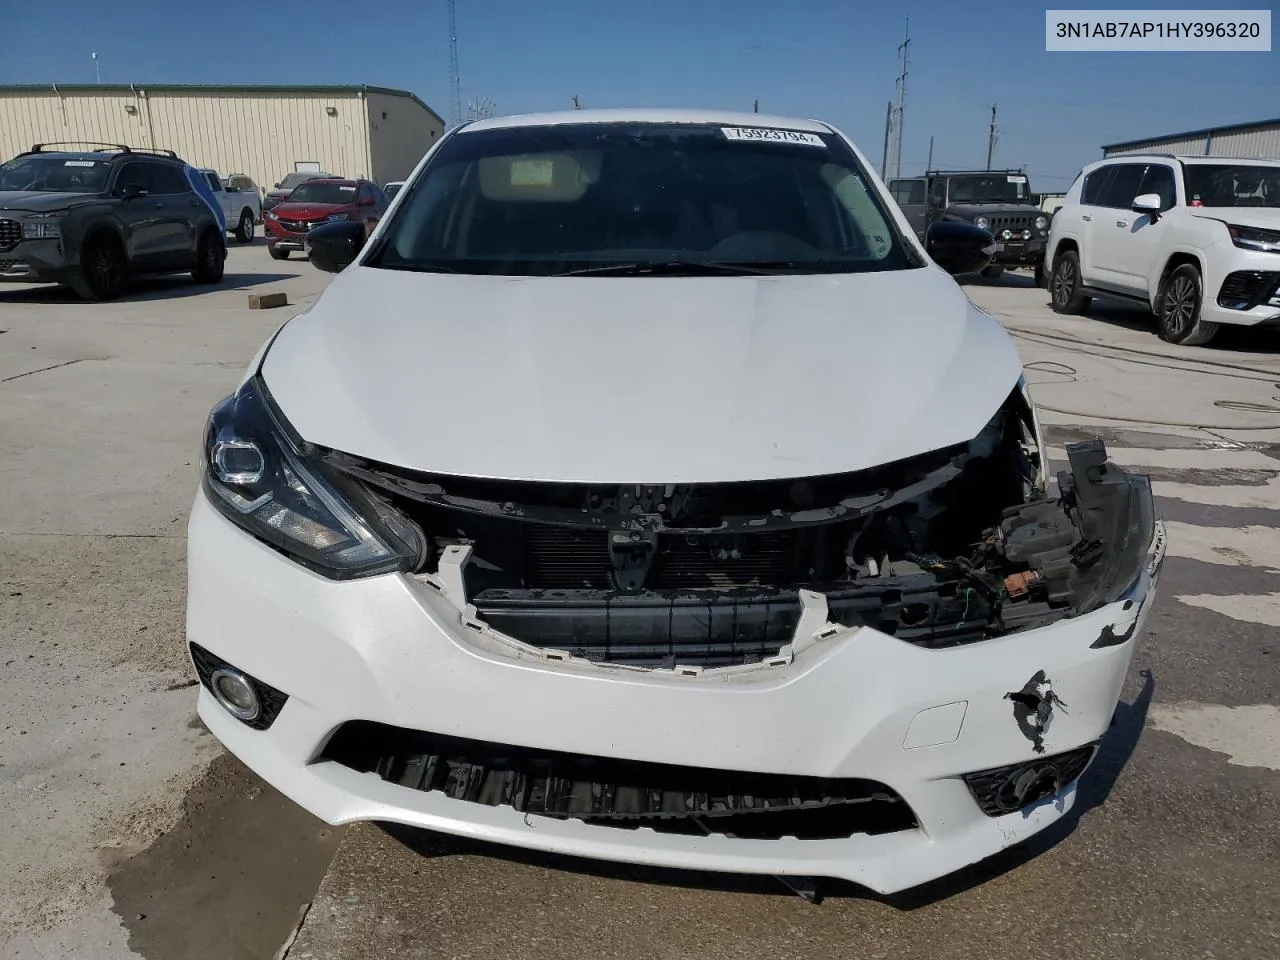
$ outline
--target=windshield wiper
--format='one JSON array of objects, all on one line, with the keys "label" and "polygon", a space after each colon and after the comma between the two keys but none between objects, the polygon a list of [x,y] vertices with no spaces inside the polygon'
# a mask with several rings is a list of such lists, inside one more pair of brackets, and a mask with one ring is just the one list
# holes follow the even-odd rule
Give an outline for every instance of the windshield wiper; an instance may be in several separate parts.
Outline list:
[{"label": "windshield wiper", "polygon": [[664,260],[602,265],[577,269],[550,275],[557,277],[567,277],[593,275],[605,276],[658,275],[704,275],[775,276],[784,274],[797,267],[798,263],[791,261],[750,262],[738,263],[708,261]]},{"label": "windshield wiper", "polygon": [[384,269],[412,272],[442,273],[457,274],[463,272],[455,268],[438,262],[402,263],[390,263],[381,262],[369,265]]}]

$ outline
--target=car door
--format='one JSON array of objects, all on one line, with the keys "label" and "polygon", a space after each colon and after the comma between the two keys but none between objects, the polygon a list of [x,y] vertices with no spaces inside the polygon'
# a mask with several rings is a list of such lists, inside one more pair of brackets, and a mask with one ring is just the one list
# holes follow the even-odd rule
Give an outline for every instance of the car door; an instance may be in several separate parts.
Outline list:
[{"label": "car door", "polygon": [[1131,211],[1116,211],[1114,232],[1102,231],[1111,235],[1115,243],[1109,245],[1116,283],[1134,294],[1143,295],[1148,294],[1148,277],[1153,273],[1153,260],[1158,257],[1162,238],[1169,229],[1169,224],[1162,215],[1175,206],[1177,200],[1175,170],[1169,163],[1152,162],[1147,164],[1135,195],[1154,194],[1160,196],[1160,214],[1155,217]]},{"label": "car door", "polygon": [[119,215],[126,252],[131,265],[143,269],[155,266],[163,246],[162,201],[153,196],[154,186],[150,174],[153,165],[141,160],[130,160],[120,166],[112,193],[120,198]]},{"label": "car door", "polygon": [[196,227],[212,215],[191,185],[183,168],[175,164],[152,161],[150,175],[156,191],[153,197],[160,212],[160,224],[157,256],[165,266],[186,266],[194,260]]},{"label": "car door", "polygon": [[926,182],[923,178],[912,178],[910,179],[896,179],[890,182],[891,193],[916,234],[923,238],[927,223]]},{"label": "car door", "polygon": [[1135,287],[1133,279],[1120,264],[1133,259],[1134,235],[1131,230],[1135,217],[1131,209],[1133,199],[1137,196],[1147,168],[1147,163],[1116,163],[1097,203],[1098,215],[1091,227],[1087,254],[1091,259],[1093,284],[1122,293],[1139,294],[1144,292],[1142,285]]}]

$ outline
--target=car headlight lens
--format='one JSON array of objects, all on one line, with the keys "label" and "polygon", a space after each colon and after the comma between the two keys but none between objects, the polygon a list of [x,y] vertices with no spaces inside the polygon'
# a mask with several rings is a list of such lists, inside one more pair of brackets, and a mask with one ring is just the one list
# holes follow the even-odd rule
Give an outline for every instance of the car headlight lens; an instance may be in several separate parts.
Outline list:
[{"label": "car headlight lens", "polygon": [[1256,228],[1227,224],[1227,229],[1235,246],[1246,249],[1265,252],[1280,252],[1280,231],[1265,230]]},{"label": "car headlight lens", "polygon": [[265,215],[268,219],[273,220],[277,220],[278,216],[275,212],[268,210]]},{"label": "car headlight lens", "polygon": [[1047,218],[1043,216],[1038,216],[1034,222],[1034,225],[1037,230],[1044,231],[1048,226],[1048,222]]},{"label": "car headlight lens", "polygon": [[989,220],[985,217],[979,216],[974,221],[974,225],[982,229],[989,229]]},{"label": "car headlight lens", "polygon": [[67,215],[67,210],[53,213],[40,214],[27,218],[22,222],[21,235],[24,240],[57,238],[61,237],[60,220]]},{"label": "car headlight lens", "polygon": [[349,219],[349,215],[345,213],[339,213],[326,216],[326,220],[329,222],[345,221]]},{"label": "car headlight lens", "polygon": [[204,485],[212,504],[234,523],[253,536],[268,543],[301,564],[336,580],[419,568],[426,557],[427,543],[418,527],[385,502],[354,481],[340,475],[310,457],[274,405],[262,380],[256,376],[212,410],[206,430]]}]

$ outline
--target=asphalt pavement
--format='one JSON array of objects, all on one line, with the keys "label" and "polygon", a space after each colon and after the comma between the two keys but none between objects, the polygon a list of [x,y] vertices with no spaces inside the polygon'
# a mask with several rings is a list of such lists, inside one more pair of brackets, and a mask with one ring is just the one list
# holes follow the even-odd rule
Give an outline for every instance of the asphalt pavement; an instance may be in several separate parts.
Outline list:
[{"label": "asphalt pavement", "polygon": [[[192,722],[193,693],[181,646],[183,520],[195,488],[194,462],[203,418],[272,329],[321,290],[326,278],[302,262],[272,263],[261,246],[233,249],[225,288],[197,295],[184,279],[156,281],[121,303],[85,306],[60,293],[0,287],[0,572],[0,958],[303,958],[665,958],[984,957],[990,955],[1259,959],[1280,956],[1280,464],[1280,335],[1230,331],[1215,348],[1176,349],[1160,343],[1141,314],[1099,306],[1089,318],[1056,317],[1024,273],[965,285],[970,298],[999,317],[1017,338],[1055,460],[1067,442],[1101,434],[1117,461],[1151,474],[1170,552],[1114,725],[1069,817],[1030,843],[938,883],[888,899],[828,881],[815,905],[774,880],[654,870],[537,855],[376,824],[331,831],[257,781]],[[246,293],[287,290],[294,305],[277,311],[248,311]]]}]

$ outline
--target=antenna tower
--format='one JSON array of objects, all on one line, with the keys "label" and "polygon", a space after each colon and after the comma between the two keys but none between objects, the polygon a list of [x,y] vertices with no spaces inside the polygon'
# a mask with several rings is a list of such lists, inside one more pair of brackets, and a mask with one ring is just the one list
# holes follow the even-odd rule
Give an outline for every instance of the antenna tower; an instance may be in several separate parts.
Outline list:
[{"label": "antenna tower", "polygon": [[459,64],[458,64],[456,19],[455,0],[448,0],[447,5],[449,37],[450,71],[451,123],[456,126],[461,122],[462,114]]}]

